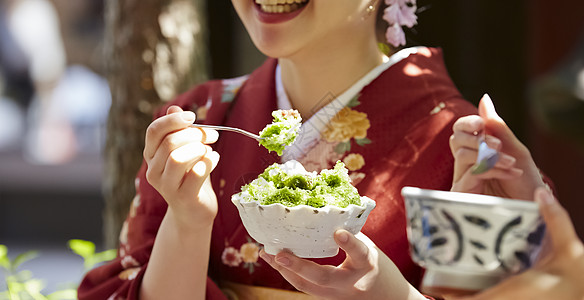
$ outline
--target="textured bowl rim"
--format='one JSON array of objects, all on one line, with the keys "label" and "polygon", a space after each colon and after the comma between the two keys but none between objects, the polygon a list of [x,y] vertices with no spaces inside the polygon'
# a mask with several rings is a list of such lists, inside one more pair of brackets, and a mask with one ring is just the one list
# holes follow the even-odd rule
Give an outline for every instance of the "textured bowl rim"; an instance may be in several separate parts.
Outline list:
[{"label": "textured bowl rim", "polygon": [[238,201],[236,202],[243,205],[252,205],[264,208],[276,206],[282,207],[287,209],[291,211],[296,210],[306,209],[322,211],[335,210],[365,209],[366,209],[371,205],[376,206],[376,202],[372,199],[366,196],[361,196],[362,205],[360,206],[354,204],[350,204],[346,207],[342,207],[331,205],[326,205],[319,208],[303,204],[298,205],[294,206],[286,206],[280,203],[274,203],[266,205],[260,204],[258,200],[248,201],[241,201],[241,197],[235,197],[240,193],[235,193],[237,194],[232,195],[232,202]]},{"label": "textured bowl rim", "polygon": [[503,207],[513,209],[536,211],[539,211],[539,205],[535,202],[525,200],[521,200],[478,194],[455,192],[432,190],[406,186],[401,190],[403,198],[413,197],[422,198],[430,200],[454,203],[473,204],[471,205]]}]

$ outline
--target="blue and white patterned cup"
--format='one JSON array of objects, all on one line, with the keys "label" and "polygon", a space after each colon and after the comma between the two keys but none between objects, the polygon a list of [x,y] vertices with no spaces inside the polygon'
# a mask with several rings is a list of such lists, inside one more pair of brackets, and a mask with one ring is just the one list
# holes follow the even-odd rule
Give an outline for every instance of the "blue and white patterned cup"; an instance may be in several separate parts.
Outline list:
[{"label": "blue and white patterned cup", "polygon": [[515,200],[485,195],[428,190],[411,187],[404,187],[401,192],[404,197],[407,217],[407,232],[412,257],[415,262],[426,269],[423,286],[437,287],[458,290],[475,291],[484,289],[495,284],[504,278],[527,269],[533,264],[539,253],[545,231],[545,224],[540,216],[538,204],[530,201]]}]

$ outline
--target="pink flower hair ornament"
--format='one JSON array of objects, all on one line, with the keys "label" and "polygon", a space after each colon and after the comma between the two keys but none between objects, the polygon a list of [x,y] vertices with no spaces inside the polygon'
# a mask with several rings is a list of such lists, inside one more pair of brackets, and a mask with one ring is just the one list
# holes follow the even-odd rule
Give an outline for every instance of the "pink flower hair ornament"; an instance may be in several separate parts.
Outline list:
[{"label": "pink flower hair ornament", "polygon": [[388,42],[395,47],[398,47],[406,44],[405,34],[402,28],[404,26],[411,28],[418,23],[416,14],[417,7],[416,0],[385,0],[385,2],[388,6],[384,10],[383,18],[389,25],[389,26],[386,32],[386,38]]}]

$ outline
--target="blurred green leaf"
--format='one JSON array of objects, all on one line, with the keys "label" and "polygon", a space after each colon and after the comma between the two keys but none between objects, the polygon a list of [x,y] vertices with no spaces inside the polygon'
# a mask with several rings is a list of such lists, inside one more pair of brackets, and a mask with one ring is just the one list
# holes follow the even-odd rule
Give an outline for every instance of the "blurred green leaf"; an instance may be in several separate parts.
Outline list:
[{"label": "blurred green leaf", "polygon": [[47,296],[47,300],[73,300],[77,299],[77,293],[76,289],[67,289],[65,290],[60,290],[52,293]]},{"label": "blurred green leaf", "polygon": [[45,287],[45,282],[39,279],[31,279],[23,283],[24,287],[24,288],[28,294],[36,300],[47,300],[47,299],[41,292]]},{"label": "blurred green leaf", "polygon": [[[17,272],[17,268],[25,262],[38,257],[38,251],[28,251],[17,256],[12,261],[8,256],[8,248],[4,245],[0,245],[0,267],[6,269],[4,281],[6,286],[6,291],[0,291],[0,300],[70,300],[77,299],[77,284],[68,285],[46,296],[41,292],[45,287],[45,283],[43,280],[34,278],[30,270],[22,270]],[[117,254],[117,250],[113,249],[95,253],[95,244],[89,241],[74,239],[67,242],[72,251],[84,259],[84,266],[87,270],[102,262],[111,260],[115,258]],[[3,289],[1,285],[0,289]]]},{"label": "blurred green leaf", "polygon": [[68,243],[71,250],[75,253],[86,259],[93,256],[95,253],[95,244],[89,241],[82,240],[78,239],[73,239],[68,242]]},{"label": "blurred green leaf", "polygon": [[15,276],[8,276],[5,278],[9,296],[9,299],[14,300],[20,300],[20,295],[19,297],[20,292],[24,290],[23,285],[23,284],[18,281]]},{"label": "blurred green leaf", "polygon": [[3,291],[5,292],[0,292],[0,300],[10,300],[10,296],[8,291]]},{"label": "blurred green leaf", "polygon": [[24,282],[29,280],[32,279],[33,275],[31,271],[29,270],[23,270],[19,272],[14,274],[12,277],[14,277],[14,280],[20,282]]},{"label": "blurred green leaf", "polygon": [[81,256],[84,260],[84,266],[86,272],[91,269],[96,265],[102,262],[111,260],[115,258],[117,254],[117,250],[112,249],[97,253],[95,251],[95,244],[89,241],[82,240],[78,239],[73,239],[69,241],[69,246],[72,250],[72,251]]},{"label": "blurred green leaf", "polygon": [[0,243],[0,267],[1,267],[7,270],[10,270],[10,261],[7,255],[8,251],[7,247],[5,245],[1,245]]},{"label": "blurred green leaf", "polygon": [[38,257],[38,251],[28,251],[18,255],[13,261],[12,263],[12,267],[13,271],[17,271],[16,270],[21,264],[25,262],[33,259],[37,257]]},{"label": "blurred green leaf", "polygon": [[95,254],[94,258],[93,265],[89,266],[88,270],[89,269],[93,268],[96,264],[98,264],[102,262],[109,261],[113,259],[117,256],[117,250],[115,249],[109,249],[111,250],[106,250]]}]

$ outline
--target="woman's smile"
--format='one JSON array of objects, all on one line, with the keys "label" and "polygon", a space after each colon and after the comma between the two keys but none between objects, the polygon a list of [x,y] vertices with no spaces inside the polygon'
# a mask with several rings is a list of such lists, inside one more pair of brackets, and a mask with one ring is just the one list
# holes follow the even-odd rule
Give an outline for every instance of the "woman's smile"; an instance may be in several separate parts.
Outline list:
[{"label": "woman's smile", "polygon": [[255,0],[256,5],[265,13],[288,13],[296,11],[303,7],[307,4],[309,0]]},{"label": "woman's smile", "polygon": [[255,2],[255,10],[257,18],[263,23],[271,24],[280,23],[293,19],[302,12],[309,2],[309,0],[251,0]]},{"label": "woman's smile", "polygon": [[[360,48],[374,48],[378,53],[375,32],[375,18],[363,18],[367,15],[367,8],[372,4],[371,0],[231,0],[236,10],[256,47],[266,56],[281,58],[291,58],[300,55],[307,55],[313,59],[318,60],[315,55],[322,55],[334,46],[345,49],[348,36],[355,42],[353,46]],[[312,50],[319,53],[313,55]],[[360,52],[356,57],[364,55]],[[373,0],[380,4],[380,0]]]}]

